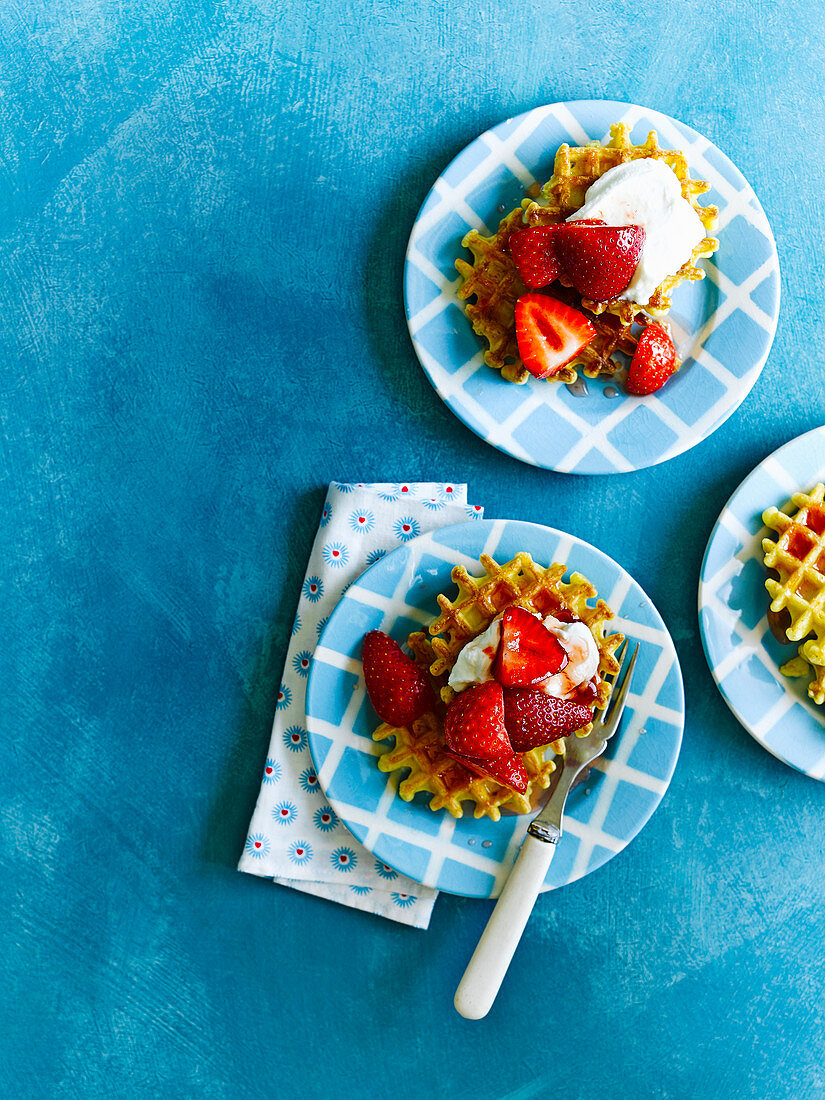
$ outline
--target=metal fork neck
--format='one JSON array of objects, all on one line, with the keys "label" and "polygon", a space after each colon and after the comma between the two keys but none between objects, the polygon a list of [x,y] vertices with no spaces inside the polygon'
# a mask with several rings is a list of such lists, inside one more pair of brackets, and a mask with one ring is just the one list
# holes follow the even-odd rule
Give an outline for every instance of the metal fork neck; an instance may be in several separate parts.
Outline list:
[{"label": "metal fork neck", "polygon": [[528,826],[528,834],[542,841],[556,844],[560,840],[562,833],[560,828],[551,822],[543,823],[536,819]]}]

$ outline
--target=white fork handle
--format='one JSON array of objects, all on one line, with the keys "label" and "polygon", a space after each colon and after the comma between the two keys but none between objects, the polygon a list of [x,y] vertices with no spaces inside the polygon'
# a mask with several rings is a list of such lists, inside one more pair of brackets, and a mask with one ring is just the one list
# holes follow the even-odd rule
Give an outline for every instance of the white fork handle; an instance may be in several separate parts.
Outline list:
[{"label": "white fork handle", "polygon": [[493,1003],[520,939],[556,850],[556,843],[539,840],[528,834],[525,838],[518,857],[456,991],[454,1005],[458,1012],[467,1019],[481,1019],[487,1014]]}]

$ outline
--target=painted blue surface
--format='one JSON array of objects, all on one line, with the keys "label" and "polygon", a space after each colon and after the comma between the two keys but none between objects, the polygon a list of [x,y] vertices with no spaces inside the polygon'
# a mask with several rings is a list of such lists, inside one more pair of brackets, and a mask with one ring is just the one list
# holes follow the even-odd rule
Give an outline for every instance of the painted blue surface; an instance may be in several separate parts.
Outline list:
[{"label": "painted blue surface", "polygon": [[[0,614],[0,755],[0,1091],[12,1097],[504,1097],[818,1097],[825,1094],[823,824],[825,788],[770,757],[737,723],[715,688],[699,645],[695,585],[710,526],[745,473],[780,444],[823,421],[823,212],[822,10],[816,4],[670,3],[493,1],[481,6],[329,0],[324,3],[23,0],[0,11],[0,418]],[[665,801],[626,853],[578,883],[540,900],[501,996],[487,1021],[471,1025],[452,1012],[452,992],[489,911],[488,902],[442,897],[425,934],[239,875],[234,870],[255,796],[292,616],[327,481],[433,477],[466,480],[486,512],[560,526],[603,548],[641,581],[670,626],[685,673],[688,719],[680,762]],[[654,469],[610,478],[559,476],[521,464],[484,444],[440,403],[414,358],[400,303],[403,256],[412,220],[436,176],[478,132],[543,102],[590,97],[650,104],[706,134],[744,172],[766,210],[779,246],[784,298],[776,342],[761,378],[735,415],[698,448]],[[580,1051],[568,1037],[579,1022],[586,1038]]]}]

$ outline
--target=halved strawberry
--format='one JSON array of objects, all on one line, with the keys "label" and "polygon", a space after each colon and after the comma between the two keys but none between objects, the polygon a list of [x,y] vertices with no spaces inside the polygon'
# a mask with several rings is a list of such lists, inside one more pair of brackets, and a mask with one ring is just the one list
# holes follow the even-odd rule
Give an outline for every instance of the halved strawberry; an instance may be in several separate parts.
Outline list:
[{"label": "halved strawberry", "polygon": [[554,246],[557,258],[574,287],[583,297],[596,301],[606,301],[616,297],[626,290],[634,274],[645,239],[645,230],[639,226],[600,226],[586,225],[582,222],[569,222],[559,227],[554,237]]},{"label": "halved strawberry", "polygon": [[520,277],[528,289],[538,289],[545,286],[557,278],[561,270],[552,242],[553,234],[559,229],[557,224],[531,227],[513,232],[509,239],[510,252]]},{"label": "halved strawberry", "polygon": [[674,345],[667,331],[660,324],[652,323],[647,325],[641,334],[629,368],[625,388],[627,393],[638,396],[648,395],[659,390],[673,373],[682,365],[676,353]]},{"label": "halved strawberry", "polygon": [[454,752],[469,757],[487,760],[496,756],[513,754],[504,723],[503,693],[500,684],[494,681],[487,681],[470,687],[459,693],[447,708],[444,725],[445,744]]},{"label": "halved strawberry", "polygon": [[526,369],[537,378],[546,378],[556,373],[573,359],[595,336],[596,330],[584,314],[548,295],[532,292],[521,296],[516,302],[515,311],[516,334],[519,354]]},{"label": "halved strawberry", "polygon": [[501,620],[501,638],[497,655],[493,665],[493,674],[496,680],[505,687],[530,686],[561,670],[568,662],[567,652],[556,637],[550,633],[541,620],[525,609],[518,607],[508,607]]},{"label": "halved strawberry", "polygon": [[584,727],[592,720],[592,713],[589,707],[582,704],[560,699],[537,690],[514,688],[504,691],[505,724],[514,751],[521,752],[544,745]]},{"label": "halved strawberry", "polygon": [[435,695],[428,676],[412,659],[405,655],[396,642],[383,632],[374,630],[367,633],[363,643],[362,662],[366,689],[374,709],[383,721],[397,727],[407,726],[423,714],[434,709],[436,705]]},{"label": "halved strawberry", "polygon": [[468,757],[457,753],[450,752],[446,754],[459,762],[467,769],[479,775],[485,775],[489,776],[521,793],[525,793],[529,782],[529,776],[520,757],[515,754],[498,756],[488,760]]},{"label": "halved strawberry", "polygon": [[[553,237],[563,224],[555,224],[534,226],[513,232],[509,238],[508,243],[515,266],[522,281],[528,289],[535,290],[546,286],[559,277],[562,269],[554,248]],[[606,222],[596,219],[584,219],[576,223],[581,226],[592,225],[604,226]]]}]

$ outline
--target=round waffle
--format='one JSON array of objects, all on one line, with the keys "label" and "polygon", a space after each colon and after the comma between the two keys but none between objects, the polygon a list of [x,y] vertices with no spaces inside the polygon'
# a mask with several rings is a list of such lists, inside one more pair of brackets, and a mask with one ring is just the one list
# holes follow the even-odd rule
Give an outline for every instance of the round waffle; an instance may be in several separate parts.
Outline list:
[{"label": "round waffle", "polygon": [[625,124],[613,124],[608,145],[596,142],[580,147],[561,146],[556,155],[553,175],[535,199],[528,198],[502,220],[495,235],[487,237],[472,229],[461,242],[473,254],[473,264],[458,258],[454,264],[462,277],[458,292],[475,332],[489,343],[483,359],[507,380],[522,385],[530,376],[519,357],[515,332],[514,310],[517,298],[525,291],[509,252],[508,240],[515,230],[528,226],[560,223],[583,206],[587,188],[609,169],[627,161],[643,158],[662,160],[679,178],[683,196],[698,213],[707,234],[680,269],[661,283],[645,306],[619,299],[599,303],[584,299],[569,287],[553,287],[554,296],[583,311],[597,332],[592,342],[549,381],[570,383],[577,379],[577,366],[588,377],[611,376],[624,364],[614,356],[617,351],[632,356],[637,341],[630,327],[645,314],[660,318],[670,309],[672,293],[680,283],[705,277],[697,262],[717,250],[719,242],[710,234],[719,210],[713,206],[700,206],[696,197],[709,189],[710,184],[690,177],[685,156],[681,151],[662,149],[653,130],[643,144],[636,146],[630,142],[630,128]]},{"label": "round waffle", "polygon": [[[459,594],[452,599],[442,593],[437,596],[440,612],[427,633],[411,633],[408,643],[417,664],[431,673],[446,706],[454,696],[446,681],[462,647],[485,630],[507,607],[520,606],[543,616],[566,609],[590,628],[599,651],[599,683],[596,708],[606,707],[611,687],[606,677],[614,677],[619,669],[614,653],[624,639],[622,634],[606,634],[604,625],[614,614],[586,579],[576,572],[565,582],[566,565],[557,562],[546,568],[536,564],[528,553],[520,553],[502,565],[486,554],[479,557],[484,575],[473,578],[462,565],[451,570]],[[440,708],[406,727],[398,728],[383,724],[372,735],[378,742],[394,738],[395,746],[377,760],[382,771],[409,769],[409,775],[399,783],[399,795],[408,802],[421,791],[431,794],[430,809],[446,809],[457,818],[463,816],[463,802],[474,803],[474,816],[499,820],[502,808],[524,814],[533,810],[540,792],[548,787],[555,765],[543,747],[520,755],[531,782],[523,795],[489,777],[478,777],[447,754],[443,733],[444,709]],[[563,738],[550,746],[554,754],[564,753]],[[578,732],[582,736],[589,732],[590,724]]]}]

